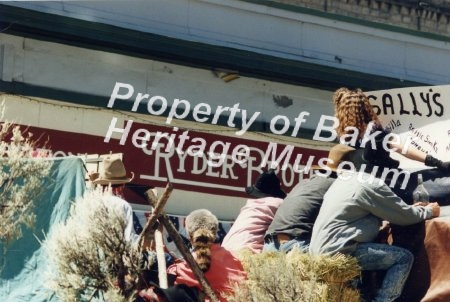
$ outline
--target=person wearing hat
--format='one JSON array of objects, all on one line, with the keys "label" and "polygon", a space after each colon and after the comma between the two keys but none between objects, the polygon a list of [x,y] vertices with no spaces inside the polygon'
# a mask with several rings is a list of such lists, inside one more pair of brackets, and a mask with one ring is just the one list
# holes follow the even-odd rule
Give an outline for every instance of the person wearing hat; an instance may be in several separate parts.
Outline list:
[{"label": "person wearing hat", "polygon": [[259,175],[255,182],[255,184],[246,188],[246,193],[252,196],[257,198],[272,197],[284,199],[286,197],[286,193],[281,189],[280,181],[276,174],[274,169],[270,169],[266,172],[264,172]]},{"label": "person wearing hat", "polygon": [[133,211],[131,206],[124,198],[123,192],[124,190],[125,184],[129,183],[134,179],[134,174],[132,171],[129,176],[120,157],[114,156],[108,156],[103,159],[103,169],[101,169],[100,173],[90,173],[89,178],[93,184],[102,186],[103,191],[110,190],[112,193],[108,201],[110,205],[116,207],[123,215],[126,222],[125,231],[125,239],[133,245],[137,243],[139,236],[136,234],[134,225],[139,222],[133,220]]},{"label": "person wearing hat", "polygon": [[334,181],[324,196],[322,205],[313,227],[309,248],[309,252],[314,255],[323,254],[331,255],[338,254],[350,255],[356,258],[363,271],[385,270],[386,274],[378,291],[373,301],[393,301],[400,296],[413,263],[414,257],[408,250],[397,246],[374,242],[378,235],[381,224],[383,220],[400,225],[411,225],[440,215],[440,206],[436,203],[431,203],[427,206],[415,205],[408,205],[398,196],[382,180],[358,170],[349,177],[340,177]]},{"label": "person wearing hat", "polygon": [[280,185],[280,181],[275,173],[272,169],[268,171],[261,173],[256,180],[254,185],[246,188],[246,193],[255,198],[250,198],[241,209],[239,214],[230,229],[227,233],[222,242],[222,247],[232,251],[239,251],[243,249],[248,249],[255,253],[261,252],[264,242],[264,235],[278,208],[286,195]]},{"label": "person wearing hat", "polygon": [[258,253],[262,251],[264,243],[264,238],[266,231],[272,220],[279,206],[283,203],[283,199],[274,197],[265,197],[256,199],[252,198],[247,200],[245,204],[241,209],[238,215],[222,242],[222,246],[228,250],[233,251],[239,251],[244,249],[248,249],[254,253]]},{"label": "person wearing hat", "polygon": [[[329,173],[316,173],[308,179],[303,180],[294,187],[281,204],[267,230],[264,239],[263,251],[282,251],[287,252],[296,247],[303,251],[307,251],[312,232],[313,226],[322,203],[324,194],[335,180],[337,176],[336,172],[338,166],[350,152],[354,150],[353,148],[340,144],[331,148],[328,155],[327,168],[333,172]],[[312,166],[313,171],[318,172],[325,167]]]},{"label": "person wearing hat", "polygon": [[[398,154],[400,159],[405,158],[423,163],[427,168],[422,168],[416,173],[409,173],[409,177],[405,180],[405,174],[401,173],[399,178],[394,177],[392,190],[407,203],[413,204],[412,192],[417,187],[417,174],[423,174],[424,185],[433,198],[443,203],[450,197],[450,161],[442,161],[425,152],[418,149],[413,144],[407,147],[398,139],[393,139],[391,129],[383,127],[367,95],[360,89],[349,89],[344,86],[335,91],[332,98],[335,110],[335,116],[339,122],[336,129],[340,141],[346,144],[350,144],[358,149],[359,153],[353,161],[357,165],[365,164],[367,168],[372,169],[377,166],[379,172],[385,168],[402,171],[399,167],[400,162],[392,158],[390,150]],[[402,185],[406,181],[406,188]],[[393,179],[384,179],[389,181]]]},{"label": "person wearing hat", "polygon": [[258,177],[253,185],[245,188],[246,193],[252,197],[246,203],[241,209],[239,214],[230,229],[227,233],[222,242],[222,247],[232,251],[239,251],[243,249],[247,249],[255,253],[261,252],[264,242],[264,236],[268,226],[272,220],[278,208],[287,194],[281,188],[280,181],[276,174],[274,168],[261,173]]}]

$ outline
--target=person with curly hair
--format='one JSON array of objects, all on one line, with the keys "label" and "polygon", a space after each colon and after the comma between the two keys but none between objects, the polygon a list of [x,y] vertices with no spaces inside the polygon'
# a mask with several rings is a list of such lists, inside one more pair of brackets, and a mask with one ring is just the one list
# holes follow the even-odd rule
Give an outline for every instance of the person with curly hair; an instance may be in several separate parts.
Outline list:
[{"label": "person with curly hair", "polygon": [[[381,155],[386,156],[389,152],[380,144],[389,131],[383,127],[368,98],[361,89],[351,90],[343,86],[334,92],[333,100],[335,111],[335,116],[340,123],[336,129],[338,136],[347,142],[358,147],[367,132],[372,133],[375,131],[382,131],[376,138],[377,146],[376,145],[377,153],[373,156]],[[407,158],[425,163],[428,166],[437,167],[445,171],[450,171],[450,162],[443,162],[415,148],[407,148],[406,153],[402,154]],[[403,145],[390,141],[389,148],[397,148],[397,152],[403,151]],[[350,138],[355,137],[355,131],[357,134],[357,138],[356,142],[352,142]]]},{"label": "person with curly hair", "polygon": [[351,90],[345,87],[342,87],[335,91],[333,95],[333,101],[335,109],[335,116],[340,123],[336,129],[340,138],[345,134],[352,134],[355,127],[358,132],[358,138],[362,139],[367,127],[370,122],[374,123],[376,127],[381,127],[381,123],[378,118],[378,117],[368,99],[361,89]]},{"label": "person with curly hair", "polygon": [[[383,144],[385,137],[391,132],[383,127],[368,98],[361,89],[353,90],[343,87],[336,90],[333,95],[333,101],[335,112],[335,116],[338,120],[339,124],[336,129],[340,142],[358,148],[359,152],[355,153],[354,163],[358,171],[364,163],[370,170],[377,166],[380,173],[383,168],[397,169],[399,165],[398,161],[391,158],[390,153]],[[446,176],[450,176],[450,162],[444,162],[413,147],[406,148],[405,153],[402,153],[405,146],[390,139],[387,143],[388,147],[410,159],[424,163],[427,167],[438,168],[414,173],[405,190],[401,190],[397,188],[392,189],[409,203],[411,202],[412,192],[417,184],[417,179],[415,174],[424,173],[424,180],[432,180]],[[442,191],[442,185],[432,181],[427,184],[430,185],[430,191],[440,191],[438,195],[448,195],[450,192],[447,190]],[[364,143],[365,136],[372,134],[377,131],[379,132],[375,137],[375,149],[370,142]],[[398,183],[404,181],[401,178]],[[448,180],[444,182],[448,185]]]}]

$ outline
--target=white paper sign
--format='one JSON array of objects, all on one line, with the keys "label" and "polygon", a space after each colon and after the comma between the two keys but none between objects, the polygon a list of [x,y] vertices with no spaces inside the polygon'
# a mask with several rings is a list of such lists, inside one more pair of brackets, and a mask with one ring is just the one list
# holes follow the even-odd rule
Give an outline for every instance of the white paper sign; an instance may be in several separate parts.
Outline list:
[{"label": "white paper sign", "polygon": [[[408,135],[412,138],[417,138],[412,144],[410,148],[414,147],[422,151],[432,155],[443,161],[450,161],[450,85],[443,86],[432,86],[414,87],[366,92],[369,98],[384,127],[389,128],[392,132],[400,135],[402,143],[406,142]],[[397,153],[393,153],[392,156],[400,161],[403,168],[415,168],[424,167],[420,162],[409,160]]]}]

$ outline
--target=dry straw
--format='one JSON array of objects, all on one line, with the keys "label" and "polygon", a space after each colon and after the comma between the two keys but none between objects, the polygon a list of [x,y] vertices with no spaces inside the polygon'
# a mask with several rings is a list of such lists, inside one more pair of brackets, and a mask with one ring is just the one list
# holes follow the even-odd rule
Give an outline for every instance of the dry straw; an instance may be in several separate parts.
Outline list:
[{"label": "dry straw", "polygon": [[356,302],[360,300],[359,292],[348,284],[360,275],[360,269],[355,258],[342,255],[328,256],[311,256],[295,249],[288,253],[267,252],[255,255],[247,251],[242,252],[240,257],[248,276],[246,282],[235,285],[235,294],[227,299],[231,302],[250,301],[265,302],[273,301],[282,302]]},{"label": "dry straw", "polygon": [[35,216],[34,211],[36,206],[37,196],[42,192],[43,182],[50,172],[52,162],[41,157],[44,155],[35,150],[35,143],[31,133],[21,128],[17,125],[4,119],[5,104],[1,101],[0,106],[0,244],[3,248],[2,253],[6,253],[7,244],[22,237],[23,225],[33,228],[35,221]]},{"label": "dry straw", "polygon": [[[49,237],[44,243],[51,264],[48,286],[54,290],[60,300],[65,301],[131,301],[138,285],[137,283],[142,269],[146,267],[141,264],[141,252],[137,249],[133,248],[124,235],[126,223],[120,208],[110,206],[110,194],[97,191],[88,192],[74,203],[69,217],[65,223],[55,225]],[[120,282],[125,280],[126,275],[126,287],[120,286]],[[148,259],[152,264],[156,259]]]}]

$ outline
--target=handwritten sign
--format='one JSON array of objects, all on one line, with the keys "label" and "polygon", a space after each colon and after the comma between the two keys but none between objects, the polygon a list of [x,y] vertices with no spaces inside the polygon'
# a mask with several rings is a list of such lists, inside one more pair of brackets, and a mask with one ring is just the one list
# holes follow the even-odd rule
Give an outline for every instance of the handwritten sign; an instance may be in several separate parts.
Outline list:
[{"label": "handwritten sign", "polygon": [[[450,85],[443,86],[427,86],[375,91],[369,92],[367,94],[374,109],[382,122],[383,126],[400,135],[402,142],[405,142],[408,136],[415,138],[410,148],[416,148],[428,154],[430,154],[444,161],[450,161]],[[398,154],[392,154],[392,156],[401,161],[401,167],[406,168],[416,168],[423,167],[423,164],[408,159]]]}]

